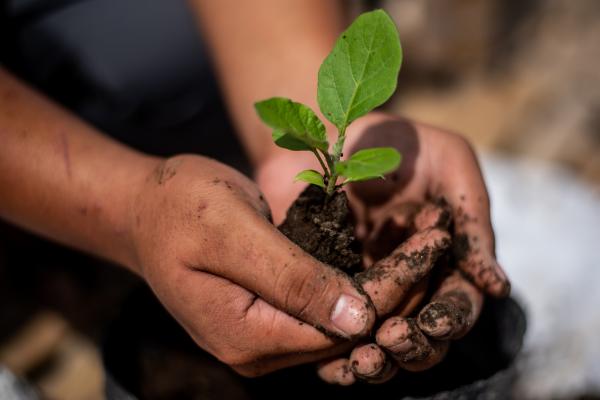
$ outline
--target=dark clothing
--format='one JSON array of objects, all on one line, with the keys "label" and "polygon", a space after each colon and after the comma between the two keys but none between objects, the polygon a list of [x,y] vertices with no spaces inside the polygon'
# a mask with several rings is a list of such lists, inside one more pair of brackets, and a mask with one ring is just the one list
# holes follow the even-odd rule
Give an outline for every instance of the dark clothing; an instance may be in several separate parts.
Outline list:
[{"label": "dark clothing", "polygon": [[1,61],[10,70],[103,131],[140,150],[159,155],[195,152],[216,158],[248,173],[250,168],[228,121],[196,24],[185,0],[7,0],[0,25],[3,39]]}]

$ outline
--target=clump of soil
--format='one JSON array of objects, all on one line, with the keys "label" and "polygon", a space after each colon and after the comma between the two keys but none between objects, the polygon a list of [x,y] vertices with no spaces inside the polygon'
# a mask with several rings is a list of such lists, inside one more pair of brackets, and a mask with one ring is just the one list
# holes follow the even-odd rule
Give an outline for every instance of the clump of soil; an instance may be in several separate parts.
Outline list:
[{"label": "clump of soil", "polygon": [[340,269],[350,274],[359,270],[361,263],[361,252],[360,245],[354,235],[354,219],[348,204],[348,200],[344,191],[338,191],[328,197],[322,189],[313,185],[309,185],[289,208],[285,219],[278,229],[292,241],[321,262]]}]

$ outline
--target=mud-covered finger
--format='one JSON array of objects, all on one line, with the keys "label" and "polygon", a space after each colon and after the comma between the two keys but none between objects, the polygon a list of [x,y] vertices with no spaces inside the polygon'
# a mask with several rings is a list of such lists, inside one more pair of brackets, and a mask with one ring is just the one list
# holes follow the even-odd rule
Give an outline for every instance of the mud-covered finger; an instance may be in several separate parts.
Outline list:
[{"label": "mud-covered finger", "polygon": [[442,362],[446,355],[450,346],[450,342],[446,341],[429,340],[430,349],[426,356],[422,359],[415,359],[404,362],[399,361],[398,364],[401,369],[413,372],[420,372],[431,368]]},{"label": "mud-covered finger", "polygon": [[402,301],[396,308],[392,313],[392,315],[403,316],[405,317],[411,315],[416,308],[420,305],[427,294],[430,282],[430,277],[426,277],[414,285]]},{"label": "mud-covered finger", "polygon": [[414,319],[395,316],[387,319],[376,332],[376,340],[377,344],[388,351],[397,360],[401,362],[406,362],[414,360],[420,360],[426,358],[431,350],[429,342],[425,336],[419,329],[417,324]]},{"label": "mud-covered finger", "polygon": [[426,337],[419,329],[413,318],[391,317],[381,326],[377,332],[376,339],[378,344],[387,351],[397,362],[400,368],[410,371],[422,371],[432,367],[442,361],[448,349],[448,342],[433,340]]},{"label": "mud-covered finger", "polygon": [[357,346],[352,352],[350,356],[350,362],[352,370],[356,377],[364,381],[375,384],[383,383],[392,378],[397,371],[394,362],[387,357],[384,351],[377,345],[372,343]]},{"label": "mud-covered finger", "polygon": [[417,319],[419,328],[427,335],[438,340],[457,339],[463,336],[472,328],[480,314],[483,303],[483,295],[478,288],[464,278],[459,271],[454,271],[444,277],[437,291],[433,294],[432,299],[420,312]]},{"label": "mud-covered finger", "polygon": [[356,380],[356,378],[351,369],[349,358],[337,358],[335,359],[322,362],[317,365],[317,373],[320,378],[327,383],[343,386],[348,386],[353,384]]},{"label": "mud-covered finger", "polygon": [[382,259],[366,270],[356,275],[355,279],[369,296],[373,302],[378,316],[382,317],[393,311],[403,300],[414,285],[422,280],[429,272],[438,258],[450,245],[450,236],[445,230],[433,228],[415,234],[397,248],[388,256]]},{"label": "mud-covered finger", "polygon": [[468,279],[484,291],[489,294],[496,297],[504,297],[508,295],[511,287],[507,277],[502,268],[497,261],[491,250],[492,244],[483,231],[478,227],[472,227],[468,230],[463,228],[458,228],[454,241],[453,252],[458,266],[463,272]]},{"label": "mud-covered finger", "polygon": [[434,160],[442,156],[445,162],[435,163],[433,174],[435,178],[432,184],[434,194],[444,198],[451,205],[454,224],[453,250],[459,267],[479,288],[494,296],[506,296],[510,291],[510,284],[504,272],[495,259],[495,250],[494,235],[490,215],[490,201],[483,177],[475,154],[470,145],[464,139],[457,135],[446,135],[435,139],[448,142],[433,147],[441,154],[432,154]]},{"label": "mud-covered finger", "polygon": [[383,351],[375,344],[369,343],[371,344],[364,344],[356,346],[350,355],[350,363],[354,374],[359,377],[364,378],[371,378],[379,376],[385,367],[387,357]]},{"label": "mud-covered finger", "polygon": [[436,228],[446,230],[449,228],[452,218],[450,205],[443,199],[439,199],[435,202],[429,201],[425,202],[415,214],[413,223],[415,231],[421,231],[432,228]]},{"label": "mud-covered finger", "polygon": [[397,361],[400,368],[412,371],[418,371],[426,369],[435,365],[441,361],[445,355],[447,350],[447,343],[432,340],[426,337],[420,330],[415,320],[411,318],[397,317],[392,317],[385,321],[376,333],[376,341],[383,348]]}]

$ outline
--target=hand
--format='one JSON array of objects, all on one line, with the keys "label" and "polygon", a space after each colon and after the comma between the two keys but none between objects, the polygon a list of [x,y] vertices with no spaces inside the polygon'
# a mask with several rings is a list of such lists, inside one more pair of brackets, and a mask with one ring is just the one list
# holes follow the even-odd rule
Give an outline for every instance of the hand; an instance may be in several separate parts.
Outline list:
[{"label": "hand", "polygon": [[[377,335],[378,342],[408,369],[423,369],[440,361],[447,347],[447,342],[432,341],[428,338],[451,339],[464,335],[477,319],[483,296],[475,286],[497,296],[507,295],[510,285],[494,257],[494,237],[489,214],[489,200],[476,158],[469,144],[460,136],[424,125],[378,113],[373,113],[355,122],[349,129],[347,142],[352,151],[365,147],[394,146],[404,155],[401,167],[384,181],[372,181],[351,185],[349,192],[351,203],[358,217],[357,235],[367,244],[366,262],[372,262],[388,252],[406,238],[407,230],[416,211],[408,205],[422,203],[428,199],[444,199],[454,220],[454,248],[461,274],[453,273],[438,283],[433,303],[425,307],[417,321],[403,319],[412,309],[408,306],[380,328]],[[293,191],[280,184],[276,186],[269,185],[272,172],[271,164],[267,163],[259,172],[257,178],[269,202],[273,206],[275,219],[281,219],[285,209],[293,200],[300,188]],[[427,324],[426,321],[437,321],[436,310],[470,310],[462,320]],[[289,178],[283,176],[290,170],[297,171],[307,165],[309,159],[294,155],[296,162],[284,168],[281,160],[271,159],[278,166],[279,182]],[[356,361],[363,354],[362,358],[376,360],[384,354],[379,347],[370,345],[359,351],[355,350],[352,361]],[[320,375],[326,379],[337,374],[336,369],[346,368],[352,363],[339,360],[321,366]],[[412,294],[404,298],[404,304],[418,304],[424,292],[425,283],[421,283]],[[413,338],[418,338],[420,351],[415,351],[414,344],[399,345],[414,330]],[[359,376],[370,376],[371,380],[383,380],[369,368],[357,372]]]},{"label": "hand", "polygon": [[[256,376],[281,368],[324,358],[348,349],[349,343],[333,337],[355,338],[368,334],[374,322],[375,313],[367,298],[356,290],[350,279],[339,274],[311,257],[277,231],[270,221],[270,211],[257,186],[236,171],[212,160],[194,156],[178,156],[159,163],[146,180],[133,206],[132,235],[138,270],[167,309],[187,331],[198,345],[243,375]],[[325,335],[312,327],[317,326],[334,336]]]},{"label": "hand", "polygon": [[[411,371],[419,371],[430,368],[441,361],[447,352],[450,340],[461,338],[471,329],[480,313],[483,299],[482,293],[472,284],[464,279],[459,271],[448,266],[448,256],[437,260],[437,268],[431,276],[421,280],[408,279],[409,282],[418,282],[410,290],[400,287],[394,291],[380,280],[364,281],[364,277],[385,275],[389,268],[388,256],[375,263],[357,276],[366,292],[371,296],[379,315],[389,315],[376,332],[376,343],[358,345],[347,358],[339,358],[320,364],[318,373],[325,380],[334,384],[338,368],[350,368],[357,378],[373,383],[382,383],[393,377],[399,367]],[[388,240],[379,240],[377,234],[366,252],[374,247],[389,244],[391,236],[400,231],[407,234],[416,231],[400,248],[414,240],[436,231],[448,229],[450,211],[446,205],[427,202],[419,207],[404,207],[393,215],[399,227],[388,223],[379,233],[386,236]],[[420,310],[415,318],[408,318],[422,301],[427,290],[434,292],[427,305]],[[442,249],[431,246],[425,248],[424,253],[435,253]],[[412,258],[421,257],[423,253],[411,252]],[[414,260],[411,267],[404,269],[408,272],[414,272]],[[404,272],[402,282],[406,282],[408,274]],[[392,253],[391,258],[398,253],[398,249]]]}]

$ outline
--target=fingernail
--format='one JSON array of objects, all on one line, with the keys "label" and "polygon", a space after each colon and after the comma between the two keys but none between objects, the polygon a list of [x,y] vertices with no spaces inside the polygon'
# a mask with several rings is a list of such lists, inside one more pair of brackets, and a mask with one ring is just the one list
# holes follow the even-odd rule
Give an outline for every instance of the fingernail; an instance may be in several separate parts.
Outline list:
[{"label": "fingernail", "polygon": [[399,343],[387,346],[388,349],[394,353],[400,354],[401,353],[406,353],[412,349],[413,348],[413,344],[411,340],[407,338],[408,339],[406,339]]},{"label": "fingernail", "polygon": [[450,334],[453,329],[453,326],[451,322],[447,317],[436,319],[435,323],[435,327],[427,330],[426,333],[430,336],[438,338],[442,338]]},{"label": "fingernail", "polygon": [[364,301],[349,295],[342,294],[337,301],[332,311],[330,319],[334,326],[344,335],[349,337],[357,335],[363,332],[366,327],[368,311],[364,302]]},{"label": "fingernail", "polygon": [[[351,359],[354,359],[351,364],[352,369],[354,373],[362,377],[374,377],[379,375],[383,370],[386,364],[386,358],[385,354],[378,346],[372,345],[361,347],[357,347],[351,354]],[[359,360],[363,361],[361,364]]]},{"label": "fingernail", "polygon": [[433,302],[429,304],[419,315],[418,320],[418,324],[422,331],[424,331],[427,335],[435,337],[442,337],[449,334],[453,328],[453,320],[450,318],[451,312],[445,304]]},{"label": "fingernail", "polygon": [[[377,337],[378,344],[397,354],[409,352],[413,347],[413,343],[410,339],[410,328],[405,320],[400,318],[390,318],[378,332]],[[383,330],[385,325],[387,328]]]}]

